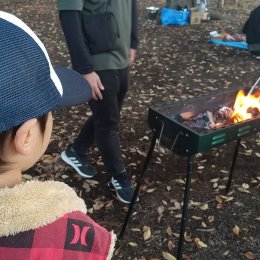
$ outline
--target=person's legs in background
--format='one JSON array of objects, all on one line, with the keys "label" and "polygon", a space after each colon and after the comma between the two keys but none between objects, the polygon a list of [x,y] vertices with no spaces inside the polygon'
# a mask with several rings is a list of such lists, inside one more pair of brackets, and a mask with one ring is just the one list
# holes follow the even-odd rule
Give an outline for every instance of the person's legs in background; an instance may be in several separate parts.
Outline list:
[{"label": "person's legs in background", "polygon": [[[115,189],[119,200],[125,203],[130,203],[134,190],[129,174],[127,173],[122,159],[119,135],[118,135],[120,120],[120,113],[124,98],[128,90],[129,80],[129,68],[119,70],[115,70],[99,71],[98,73],[105,89],[102,93],[104,99],[97,101],[92,100],[89,104],[93,114],[87,121],[83,127],[79,135],[74,142],[62,155],[64,161],[68,163],[80,174],[85,177],[91,177],[95,175],[93,166],[89,165],[86,160],[81,159],[95,141],[98,148],[101,154],[106,171],[112,176],[111,184]],[[79,161],[80,167],[75,167],[75,163],[73,163],[73,159]],[[66,156],[72,149],[72,157],[66,158]],[[83,175],[81,172],[83,169]]]},{"label": "person's legs in background", "polygon": [[260,50],[258,51],[251,51],[251,53],[254,57],[255,56],[256,59],[260,59]]},{"label": "person's legs in background", "polygon": [[126,69],[104,72],[99,74],[102,81],[105,87],[105,91],[103,93],[103,100],[100,102],[93,102],[92,110],[98,115],[95,119],[95,138],[97,146],[100,150],[103,162],[107,172],[112,176],[110,184],[115,190],[118,198],[121,202],[130,203],[134,192],[134,188],[129,175],[126,170],[122,159],[119,134],[120,114],[125,96],[128,90],[129,82],[129,71],[127,67]]}]

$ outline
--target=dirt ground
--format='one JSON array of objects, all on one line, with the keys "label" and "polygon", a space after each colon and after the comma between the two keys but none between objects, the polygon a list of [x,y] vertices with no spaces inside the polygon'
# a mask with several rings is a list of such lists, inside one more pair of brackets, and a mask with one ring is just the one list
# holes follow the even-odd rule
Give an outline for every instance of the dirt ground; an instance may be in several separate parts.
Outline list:
[{"label": "dirt ground", "polygon": [[[141,0],[139,4],[140,46],[135,66],[131,70],[132,84],[122,112],[122,126],[120,132],[123,155],[128,169],[134,179],[138,176],[152,137],[147,121],[148,108],[153,105],[187,99],[206,94],[220,92],[231,87],[251,86],[259,76],[260,61],[253,58],[247,51],[208,44],[209,31],[240,33],[246,19],[257,1],[239,1],[239,6],[235,6],[233,1],[229,1],[222,12],[225,19],[217,21],[208,21],[198,25],[180,27],[174,26],[162,26],[158,22],[152,23],[148,22],[145,7],[150,6],[163,7],[165,0]],[[194,156],[192,186],[183,255],[183,259],[209,260],[218,259],[260,259],[260,157],[260,133],[242,139],[234,174],[233,184],[229,195],[224,191],[234,150],[235,141]],[[158,259],[172,259],[176,256],[180,223],[181,205],[183,198],[184,182],[186,171],[186,158],[172,153],[161,147],[157,146],[147,170],[145,180],[141,188],[140,201],[136,204],[123,241],[119,241],[113,259],[153,260]],[[110,177],[106,174],[97,148],[92,149],[90,159],[98,170],[98,176],[92,180],[85,180],[77,175],[60,160],[60,153],[77,135],[84,121],[90,114],[88,107],[83,105],[67,109],[57,110],[54,114],[54,130],[51,143],[46,153],[38,164],[26,173],[25,179],[36,178],[42,180],[53,179],[66,182],[85,200],[89,210],[89,214],[95,221],[118,234],[121,228],[126,213],[127,207],[119,202],[107,186]],[[1,0],[0,9],[14,14],[23,19],[34,30],[44,43],[54,64],[70,66],[70,59],[60,27],[54,0],[7,0]]]}]

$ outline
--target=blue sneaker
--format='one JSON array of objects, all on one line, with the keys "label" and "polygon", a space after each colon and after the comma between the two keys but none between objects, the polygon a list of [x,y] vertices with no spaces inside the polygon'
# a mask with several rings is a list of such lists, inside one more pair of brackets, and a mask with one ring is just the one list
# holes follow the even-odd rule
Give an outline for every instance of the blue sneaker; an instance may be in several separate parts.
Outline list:
[{"label": "blue sneaker", "polygon": [[85,157],[83,156],[78,155],[71,145],[66,149],[66,150],[61,153],[61,159],[75,169],[77,173],[86,178],[90,178],[94,177],[97,173],[96,169],[88,163]]},{"label": "blue sneaker", "polygon": [[[118,200],[124,203],[130,203],[134,194],[134,191],[135,189],[131,181],[131,178],[127,172],[124,171],[117,176],[111,178],[110,186],[111,186],[115,189]],[[137,197],[136,201],[138,201],[140,199]]]}]

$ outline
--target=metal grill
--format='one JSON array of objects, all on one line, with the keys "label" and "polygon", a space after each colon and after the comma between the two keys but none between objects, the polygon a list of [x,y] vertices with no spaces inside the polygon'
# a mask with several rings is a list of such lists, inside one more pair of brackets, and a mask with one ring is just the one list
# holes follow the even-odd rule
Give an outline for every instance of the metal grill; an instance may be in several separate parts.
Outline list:
[{"label": "metal grill", "polygon": [[216,110],[221,106],[233,107],[233,106],[238,89],[233,89],[224,92],[218,93],[188,100],[169,104],[150,107],[148,113],[148,122],[154,134],[161,144],[175,153],[181,155],[193,155],[197,153],[206,151],[217,146],[230,142],[255,133],[260,130],[260,116],[238,123],[225,125],[219,128],[210,130],[198,131],[198,129],[193,129],[184,124],[178,119],[178,115],[184,112],[191,112],[201,113],[208,109],[211,110]]}]

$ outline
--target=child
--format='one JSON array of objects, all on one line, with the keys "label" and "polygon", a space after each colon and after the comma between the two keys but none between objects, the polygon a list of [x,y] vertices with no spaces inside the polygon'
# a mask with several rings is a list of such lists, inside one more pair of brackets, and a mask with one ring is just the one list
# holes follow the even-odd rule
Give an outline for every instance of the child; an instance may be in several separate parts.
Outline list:
[{"label": "child", "polygon": [[88,101],[92,97],[92,92],[86,80],[79,74],[72,70],[64,68],[53,69],[46,50],[41,42],[28,26],[16,17],[4,12],[0,12],[0,148],[0,259],[20,260],[35,259],[53,260],[64,259],[86,259],[99,260],[112,258],[115,236],[97,224],[86,215],[86,207],[84,201],[76,195],[73,189],[61,182],[49,181],[42,182],[36,181],[28,181],[22,184],[22,172],[31,167],[42,155],[45,151],[50,139],[52,128],[52,115],[50,111],[58,106],[69,106]]}]

